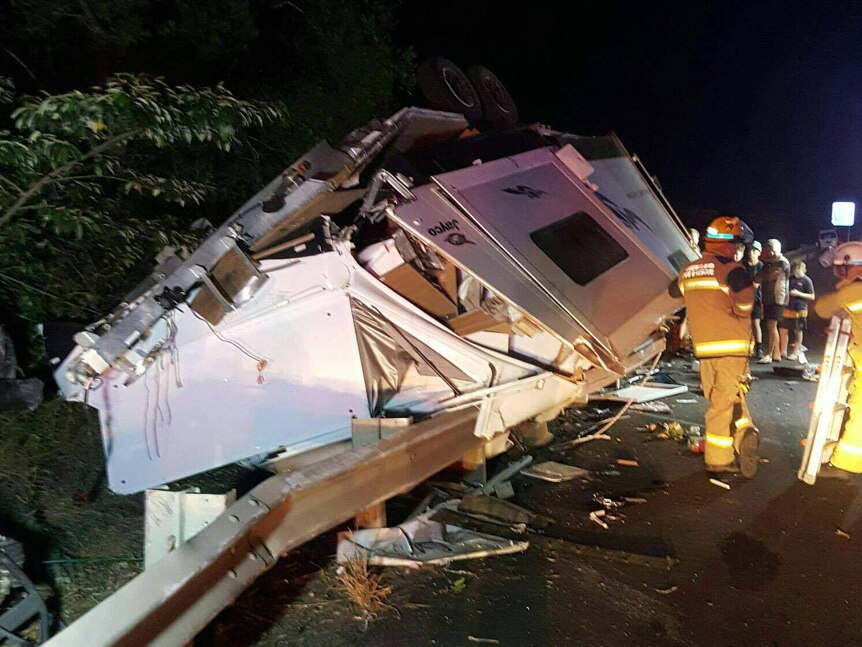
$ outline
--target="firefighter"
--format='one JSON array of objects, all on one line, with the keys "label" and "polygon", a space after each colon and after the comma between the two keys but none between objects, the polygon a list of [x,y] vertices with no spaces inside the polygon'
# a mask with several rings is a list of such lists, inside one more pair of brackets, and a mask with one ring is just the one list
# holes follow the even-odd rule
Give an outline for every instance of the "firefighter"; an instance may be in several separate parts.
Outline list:
[{"label": "firefighter", "polygon": [[707,229],[704,240],[705,250],[702,257],[683,268],[678,278],[671,286],[671,295],[684,298],[695,355],[700,361],[701,382],[709,405],[705,417],[706,440],[705,461],[707,472],[740,473],[750,479],[757,471],[759,440],[747,408],[744,395],[750,381],[748,360],[754,347],[751,323],[754,300],[754,289],[748,272],[734,259],[742,247],[753,242],[753,233],[739,218],[726,216],[715,219]]},{"label": "firefighter", "polygon": [[847,473],[862,473],[862,379],[859,374],[862,370],[862,242],[848,242],[836,247],[833,263],[833,270],[837,280],[836,291],[817,299],[814,307],[818,316],[828,319],[841,310],[851,321],[851,335],[847,351],[855,367],[849,387],[848,397],[849,415],[839,441],[832,454],[830,464],[820,470],[819,477],[846,478]]}]

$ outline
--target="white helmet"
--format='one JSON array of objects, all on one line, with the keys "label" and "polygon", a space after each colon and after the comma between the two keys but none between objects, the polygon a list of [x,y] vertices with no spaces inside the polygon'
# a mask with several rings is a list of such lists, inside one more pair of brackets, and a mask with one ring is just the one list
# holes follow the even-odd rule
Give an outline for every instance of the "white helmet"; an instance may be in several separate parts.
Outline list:
[{"label": "white helmet", "polygon": [[841,244],[834,250],[833,267],[833,271],[836,276],[843,279],[862,279],[862,242],[852,241]]}]

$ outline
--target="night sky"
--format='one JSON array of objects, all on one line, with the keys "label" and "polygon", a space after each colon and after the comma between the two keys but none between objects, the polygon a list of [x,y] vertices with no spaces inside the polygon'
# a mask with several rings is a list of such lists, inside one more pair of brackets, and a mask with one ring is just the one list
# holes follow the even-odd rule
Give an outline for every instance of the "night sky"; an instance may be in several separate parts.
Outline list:
[{"label": "night sky", "polygon": [[778,236],[790,245],[813,241],[819,229],[829,227],[831,201],[862,196],[862,2],[822,3],[702,2],[635,2],[567,3],[567,10],[536,2],[519,3],[513,9],[500,9],[509,2],[407,2],[400,25],[399,41],[413,44],[420,58],[430,54],[444,55],[464,67],[476,62],[488,66],[502,79],[517,102],[524,121],[537,121],[580,134],[600,134],[613,130],[661,181],[666,193],[685,219],[697,226],[717,211],[741,215],[762,239]]}]

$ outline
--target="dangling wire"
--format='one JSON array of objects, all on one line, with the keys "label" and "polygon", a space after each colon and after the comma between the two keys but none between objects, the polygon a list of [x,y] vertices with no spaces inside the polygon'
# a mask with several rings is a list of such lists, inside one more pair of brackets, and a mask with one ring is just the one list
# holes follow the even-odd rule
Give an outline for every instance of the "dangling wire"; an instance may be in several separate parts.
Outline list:
[{"label": "dangling wire", "polygon": [[193,310],[191,310],[195,317],[203,321],[214,335],[220,340],[233,346],[249,358],[256,361],[258,374],[257,383],[262,385],[264,382],[263,371],[269,363],[267,359],[249,350],[237,341],[225,337],[215,329],[209,321]]}]

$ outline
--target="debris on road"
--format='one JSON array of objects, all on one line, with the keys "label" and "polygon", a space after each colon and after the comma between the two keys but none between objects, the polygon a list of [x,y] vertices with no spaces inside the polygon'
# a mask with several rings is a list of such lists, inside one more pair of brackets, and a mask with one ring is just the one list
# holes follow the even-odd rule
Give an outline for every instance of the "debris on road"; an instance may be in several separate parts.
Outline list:
[{"label": "debris on road", "polygon": [[678,586],[674,585],[664,589],[656,588],[654,590],[659,593],[663,595],[668,595],[673,593],[678,590]]},{"label": "debris on road", "polygon": [[714,478],[710,478],[709,481],[712,484],[727,490],[731,490],[731,486],[729,484]]},{"label": "debris on road", "polygon": [[529,541],[514,541],[488,534],[476,532],[455,526],[431,520],[433,510],[394,527],[366,529],[355,531],[345,536],[339,541],[337,549],[337,563],[345,564],[358,560],[367,560],[367,565],[416,567],[423,565],[443,565],[456,561],[522,552],[529,547]]},{"label": "debris on road", "polygon": [[845,538],[849,540],[850,539],[850,535],[839,528],[840,529],[836,529],[836,533],[835,533],[837,536]]},{"label": "debris on road", "polygon": [[[558,443],[549,447],[553,451],[559,451],[563,449],[576,446],[594,440],[610,440],[610,437],[604,433],[611,424],[619,420],[625,419],[628,417],[619,414],[609,417],[605,417],[581,432],[576,438]],[[593,413],[601,412],[603,417],[611,411],[608,409],[596,409]]]},{"label": "debris on road", "polygon": [[573,480],[575,479],[590,480],[592,477],[590,470],[553,461],[547,461],[540,464],[529,467],[520,473],[525,476],[555,483]]},{"label": "debris on road", "polygon": [[616,463],[621,466],[632,467],[639,467],[639,464],[637,460],[625,459],[619,458],[621,459],[617,459]]},{"label": "debris on road", "polygon": [[487,644],[500,644],[500,641],[495,639],[483,638],[475,637],[471,635],[468,635],[467,638],[469,642]]},{"label": "debris on road", "polygon": [[598,511],[594,511],[590,513],[589,518],[590,520],[604,528],[605,530],[609,530],[609,526],[599,517],[603,517],[607,514],[605,510],[600,510]]},{"label": "debris on road", "polygon": [[676,405],[677,404],[693,404],[697,403],[697,399],[693,398],[689,399],[679,399],[675,400]]},{"label": "debris on road", "polygon": [[623,502],[631,504],[642,504],[647,503],[647,498],[643,497],[623,496]]},{"label": "debris on road", "polygon": [[566,448],[573,447],[595,440],[612,440],[609,435],[602,433],[590,434],[592,435],[583,436],[567,441],[556,444],[550,448],[553,451],[559,451]]},{"label": "debris on road", "polygon": [[644,384],[630,386],[602,394],[595,397],[605,400],[628,402],[631,401],[633,405],[637,405],[681,394],[688,391],[688,386],[676,383],[674,384],[652,383],[648,385]]},{"label": "debris on road", "polygon": [[671,413],[671,409],[669,405],[663,402],[647,402],[639,404],[633,404],[630,408],[630,410],[638,412],[667,413]]}]

